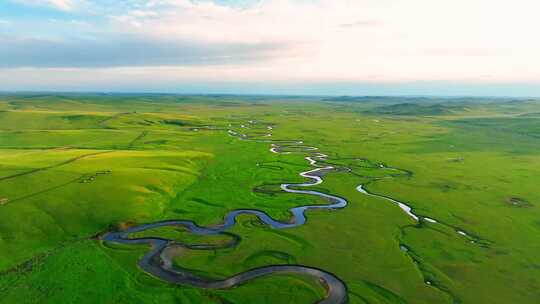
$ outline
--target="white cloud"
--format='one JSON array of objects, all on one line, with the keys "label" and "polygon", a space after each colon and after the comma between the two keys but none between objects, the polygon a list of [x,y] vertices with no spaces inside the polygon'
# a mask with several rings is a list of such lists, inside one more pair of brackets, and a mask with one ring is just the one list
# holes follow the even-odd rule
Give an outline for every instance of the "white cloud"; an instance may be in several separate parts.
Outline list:
[{"label": "white cloud", "polygon": [[[269,0],[244,8],[219,5],[210,1],[162,0],[149,2],[148,6],[110,18],[114,27],[123,31],[159,37],[163,39],[189,39],[211,43],[261,43],[282,44],[288,47],[277,54],[270,66],[272,71],[284,77],[320,78],[342,80],[368,79],[375,76],[382,79],[474,79],[483,75],[496,75],[500,79],[539,79],[540,63],[540,40],[534,39],[535,29],[540,28],[540,20],[535,15],[540,9],[540,2],[533,0],[500,1],[482,0],[458,0],[450,1],[414,0],[405,1],[389,0],[323,0],[315,1]],[[264,74],[269,77],[277,76]]]},{"label": "white cloud", "polygon": [[82,1],[80,0],[14,0],[15,2],[27,5],[48,6],[59,10],[66,11],[71,11],[75,10]]},{"label": "white cloud", "polygon": [[[72,47],[81,41],[70,37],[90,37],[100,43],[101,58],[121,56],[124,60],[108,62],[104,59],[95,66],[138,67],[128,71],[145,78],[162,79],[166,81],[206,80],[307,81],[372,81],[381,82],[426,80],[431,81],[540,81],[540,40],[536,39],[536,29],[540,28],[540,19],[536,16],[540,8],[540,2],[536,0],[495,1],[489,0],[462,0],[444,1],[422,0],[321,0],[313,1],[291,0],[273,0],[259,1],[249,6],[229,6],[206,0],[151,0],[101,1],[88,1],[102,15],[107,16],[108,23],[101,20],[93,24],[91,35],[74,26],[64,45]],[[127,41],[117,37],[136,37],[138,41],[149,41],[148,48],[162,49],[177,45],[181,47],[195,45],[195,52],[226,60],[178,60],[162,61],[148,55],[138,57],[130,56],[130,49],[124,57],[117,46]],[[76,9],[83,2],[76,0],[17,0],[33,4],[49,5],[65,11]],[[85,61],[85,56],[56,56],[58,61],[66,60],[61,66],[89,66],[76,60]],[[243,48],[250,49],[247,61]],[[103,70],[112,76],[119,71]],[[187,54],[173,49],[181,58]],[[164,71],[155,65],[169,66]],[[80,70],[91,78],[89,70]],[[148,54],[160,54],[149,49]],[[63,53],[60,44],[57,52]]]}]

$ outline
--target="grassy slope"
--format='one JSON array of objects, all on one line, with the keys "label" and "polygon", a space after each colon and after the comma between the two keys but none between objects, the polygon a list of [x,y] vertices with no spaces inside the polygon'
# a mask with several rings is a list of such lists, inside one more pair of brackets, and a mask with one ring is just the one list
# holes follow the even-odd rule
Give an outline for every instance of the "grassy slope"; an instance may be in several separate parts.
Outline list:
[{"label": "grassy slope", "polygon": [[[227,103],[188,98],[138,97],[131,100],[72,96],[59,98],[17,99],[1,106],[16,112],[2,112],[0,138],[0,167],[1,176],[10,176],[40,168],[52,168],[0,181],[0,194],[23,199],[0,206],[0,217],[1,269],[12,269],[0,276],[0,292],[5,302],[98,302],[114,298],[114,302],[249,303],[309,303],[320,296],[321,289],[307,279],[276,276],[258,280],[231,291],[211,291],[169,287],[139,272],[135,264],[143,249],[103,247],[88,237],[120,222],[176,218],[188,218],[204,223],[217,223],[228,210],[236,208],[260,208],[279,218],[287,218],[286,208],[310,202],[309,198],[288,194],[269,195],[250,191],[256,186],[302,180],[296,174],[307,165],[300,156],[271,154],[266,144],[239,141],[220,131],[190,131],[190,127],[208,123],[215,125],[239,124],[253,118],[277,124],[273,138],[299,138],[319,147],[333,158],[365,157],[414,172],[411,178],[400,177],[369,184],[368,190],[409,202],[419,214],[425,214],[491,241],[491,248],[481,248],[452,233],[431,225],[420,229],[393,204],[355,192],[356,185],[370,180],[343,173],[328,175],[322,188],[350,199],[351,206],[339,212],[310,212],[308,225],[287,231],[269,230],[246,218],[232,230],[244,239],[237,249],[212,252],[189,252],[177,259],[178,264],[217,278],[269,263],[298,263],[331,270],[347,282],[352,303],[450,303],[452,299],[466,303],[534,303],[539,297],[538,235],[539,226],[535,178],[539,173],[536,117],[528,115],[525,122],[520,114],[538,112],[538,104],[483,105],[465,113],[434,118],[418,116],[399,117],[361,114],[369,106],[343,103],[324,104],[299,101],[249,104],[242,100]],[[69,182],[102,170],[113,170],[109,175],[97,176],[89,183]],[[422,260],[418,266],[398,245],[405,244]],[[265,161],[282,167],[283,171],[256,167],[256,163]],[[113,152],[89,156],[61,166],[53,166],[78,156],[107,151]],[[529,204],[520,208],[507,202],[514,196]],[[22,129],[15,127],[18,121],[33,121]],[[183,125],[164,123],[169,120],[181,120]],[[87,285],[72,279],[83,276]],[[261,298],[261,289],[272,296]],[[365,173],[367,169],[358,167],[356,171]],[[435,286],[424,284],[428,278]],[[19,264],[35,256],[28,264]],[[199,160],[206,161],[203,170]]]}]

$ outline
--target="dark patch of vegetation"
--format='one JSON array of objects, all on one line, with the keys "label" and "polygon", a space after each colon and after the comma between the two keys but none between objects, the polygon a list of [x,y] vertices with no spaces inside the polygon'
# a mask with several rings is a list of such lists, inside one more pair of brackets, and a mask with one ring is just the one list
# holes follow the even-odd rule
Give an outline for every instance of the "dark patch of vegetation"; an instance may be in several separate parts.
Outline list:
[{"label": "dark patch of vegetation", "polygon": [[155,140],[151,141],[147,141],[143,143],[145,144],[148,144],[163,145],[168,143],[168,140]]},{"label": "dark patch of vegetation", "polygon": [[459,105],[445,104],[426,104],[428,105],[413,103],[399,103],[401,104],[390,105],[377,107],[364,112],[371,114],[393,115],[416,116],[446,115],[455,113],[460,112],[466,111],[465,107]]},{"label": "dark patch of vegetation", "polygon": [[200,124],[192,121],[188,121],[175,119],[169,119],[165,120],[162,120],[163,125],[164,124],[177,126],[182,127],[191,127],[200,126]]},{"label": "dark patch of vegetation", "polygon": [[490,128],[491,129],[499,132],[512,133],[536,138],[540,138],[540,118],[528,116],[529,115],[523,115],[520,117],[500,117],[480,118],[462,119],[450,121],[449,124],[453,124],[468,127]]},{"label": "dark patch of vegetation", "polygon": [[523,198],[515,197],[511,197],[506,200],[506,202],[507,204],[514,207],[521,207],[519,208],[527,207],[531,207],[533,206],[530,202]]}]

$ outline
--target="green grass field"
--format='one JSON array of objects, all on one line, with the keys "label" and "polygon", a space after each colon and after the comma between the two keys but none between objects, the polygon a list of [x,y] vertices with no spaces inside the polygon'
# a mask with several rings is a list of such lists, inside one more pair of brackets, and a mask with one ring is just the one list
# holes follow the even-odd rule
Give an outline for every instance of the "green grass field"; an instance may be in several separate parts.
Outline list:
[{"label": "green grass field", "polygon": [[[334,211],[307,211],[307,224],[293,229],[273,230],[250,216],[243,216],[229,232],[241,239],[236,247],[218,250],[184,250],[173,260],[176,265],[208,278],[223,278],[256,267],[278,264],[295,264],[321,268],[336,275],[347,284],[350,303],[411,303],[534,304],[540,302],[540,100],[483,99],[262,97],[258,96],[90,95],[0,95],[0,303],[314,303],[325,295],[319,283],[302,276],[275,275],[257,279],[232,289],[210,290],[167,284],[138,269],[137,260],[149,249],[143,246],[114,245],[100,241],[99,236],[108,231],[161,220],[188,219],[203,225],[219,224],[227,212],[238,209],[261,209],[276,219],[289,220],[289,207],[326,203],[321,199],[279,191],[279,184],[306,181],[297,174],[310,168],[302,153],[271,154],[269,142],[244,141],[227,133],[228,128],[262,137],[272,125],[272,139],[298,139],[328,155],[327,163],[351,169],[328,174],[316,189],[348,199],[348,208]],[[170,228],[144,232],[140,236],[163,236],[186,243],[222,244],[232,236],[196,236]],[[416,222],[396,205],[382,198],[359,193],[355,188],[361,184],[372,193],[408,203],[418,215],[436,219],[440,223]],[[241,128],[253,119],[261,128]],[[470,237],[460,235],[457,230],[466,232]]]}]

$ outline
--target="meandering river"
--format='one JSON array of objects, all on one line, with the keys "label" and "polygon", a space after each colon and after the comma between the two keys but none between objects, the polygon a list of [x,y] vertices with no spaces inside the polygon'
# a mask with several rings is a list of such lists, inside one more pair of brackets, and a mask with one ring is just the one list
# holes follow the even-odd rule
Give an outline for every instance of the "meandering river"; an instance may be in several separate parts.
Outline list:
[{"label": "meandering river", "polygon": [[[307,182],[295,184],[291,183],[284,183],[279,186],[285,192],[318,197],[325,199],[329,204],[323,205],[309,205],[296,207],[289,209],[292,216],[288,222],[277,221],[263,211],[255,209],[241,209],[233,210],[226,214],[222,223],[216,226],[203,227],[190,220],[172,220],[139,225],[119,232],[110,232],[103,235],[102,240],[106,242],[124,244],[148,244],[151,248],[138,262],[139,266],[146,272],[164,281],[174,284],[190,285],[194,287],[212,289],[227,289],[257,278],[270,275],[289,275],[294,274],[312,277],[324,287],[327,295],[317,303],[334,304],[340,304],[348,302],[347,289],[345,283],[332,273],[313,267],[302,265],[273,265],[251,269],[221,280],[211,280],[174,265],[172,260],[178,253],[178,248],[205,250],[213,250],[234,247],[241,240],[237,238],[225,245],[191,245],[158,237],[152,237],[130,238],[130,235],[151,229],[170,226],[177,227],[183,227],[190,233],[198,235],[209,235],[224,234],[236,224],[236,218],[241,215],[254,215],[263,223],[275,229],[286,229],[300,226],[306,224],[306,211],[321,209],[341,209],[347,207],[348,201],[344,198],[318,191],[311,190],[307,188],[322,184],[324,174],[339,169],[327,163],[328,156],[318,151],[317,147],[306,146],[302,140],[271,140],[273,126],[266,126],[265,133],[255,138],[243,133],[232,130],[227,130],[228,134],[241,140],[251,140],[270,144],[270,152],[280,154],[302,153],[306,155],[305,159],[313,169],[298,174],[308,180]],[[397,205],[410,217],[418,223],[423,222],[448,226],[452,228],[460,235],[466,237],[473,243],[479,240],[456,227],[442,223],[432,218],[416,214],[410,206],[393,198],[372,193],[366,190],[364,185],[360,185],[355,189],[360,193],[389,201]],[[246,125],[241,125],[241,129],[251,129]],[[403,251],[408,251],[408,247],[401,245]],[[249,121],[250,126],[255,125],[255,121]],[[425,282],[431,285],[430,281]]]},{"label": "meandering river", "polygon": [[[273,265],[252,269],[246,271],[221,280],[211,280],[197,275],[179,267],[174,267],[172,260],[175,254],[170,254],[169,249],[176,247],[190,248],[190,246],[172,240],[156,237],[129,238],[131,234],[165,226],[184,227],[188,232],[199,235],[214,235],[223,233],[235,225],[237,216],[246,214],[255,216],[263,223],[275,229],[285,229],[300,226],[306,223],[306,211],[312,209],[338,209],[345,208],[348,203],[346,199],[334,195],[312,190],[298,190],[298,188],[305,188],[314,186],[323,182],[322,176],[327,172],[334,170],[333,166],[316,167],[317,160],[324,160],[327,156],[318,152],[316,147],[304,146],[302,141],[291,141],[283,140],[272,141],[267,139],[263,142],[271,142],[270,152],[282,154],[299,153],[311,154],[306,159],[314,169],[299,173],[302,177],[306,178],[308,182],[296,184],[287,183],[281,184],[281,189],[286,192],[320,197],[328,201],[327,205],[309,205],[296,207],[289,210],[292,216],[288,222],[277,221],[261,210],[251,209],[241,209],[233,210],[225,215],[223,223],[217,226],[209,227],[202,227],[190,220],[172,220],[140,225],[118,232],[109,232],[102,236],[102,240],[106,242],[124,244],[146,244],[151,246],[151,250],[144,255],[138,262],[139,266],[146,272],[160,279],[173,284],[189,285],[195,287],[213,289],[224,289],[233,287],[253,279],[264,276],[282,274],[296,274],[313,277],[327,290],[326,297],[316,303],[333,304],[346,303],[348,298],[346,284],[333,274],[317,268],[301,265]],[[228,133],[232,136],[237,136],[244,140],[248,139],[248,135],[229,130]],[[197,249],[215,250],[217,246],[209,245],[197,246]],[[233,246],[236,244],[229,244],[224,247]],[[247,128],[243,124],[241,128]],[[272,127],[268,127],[269,132]]]}]

